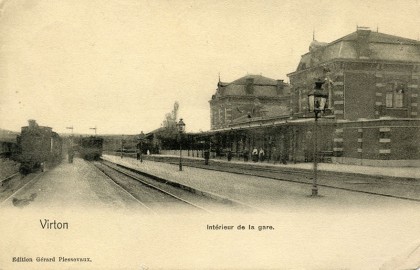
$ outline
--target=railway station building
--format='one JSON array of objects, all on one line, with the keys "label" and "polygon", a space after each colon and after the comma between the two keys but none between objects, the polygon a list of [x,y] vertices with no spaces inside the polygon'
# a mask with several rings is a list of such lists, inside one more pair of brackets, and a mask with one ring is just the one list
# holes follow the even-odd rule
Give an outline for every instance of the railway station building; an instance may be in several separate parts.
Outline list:
[{"label": "railway station building", "polygon": [[328,102],[331,114],[325,117],[325,122],[332,118],[335,124],[333,135],[333,161],[352,164],[389,166],[420,165],[420,121],[418,107],[420,69],[420,42],[406,38],[375,32],[365,28],[358,28],[355,32],[329,43],[312,42],[308,52],[302,56],[296,71],[288,74],[292,86],[291,97],[292,118],[309,116],[306,105],[308,92],[311,88],[314,78],[323,78],[327,82],[323,85],[329,93]]},{"label": "railway station building", "polygon": [[283,159],[294,162],[312,161],[314,114],[308,112],[308,94],[314,87],[314,82],[318,79],[324,80],[323,89],[329,94],[327,102],[329,109],[319,118],[318,143],[321,160],[349,164],[395,166],[420,166],[420,121],[418,107],[420,68],[420,43],[414,40],[372,31],[366,28],[358,28],[356,31],[329,43],[323,43],[315,40],[310,44],[308,53],[303,54],[296,70],[288,74],[290,85],[280,81],[254,75],[246,76],[230,83],[218,82],[216,93],[210,101],[211,129],[206,135],[211,136],[213,144],[220,148],[214,151],[222,152],[231,151],[234,156],[241,157],[254,149],[264,149],[267,159]]},{"label": "railway station building", "polygon": [[218,81],[216,92],[209,101],[210,105],[211,127],[212,130],[224,128],[251,119],[256,120],[264,118],[270,118],[278,116],[283,116],[289,114],[290,89],[288,84],[284,83],[283,80],[277,80],[265,77],[261,75],[248,75],[229,83],[222,82]]},{"label": "railway station building", "polygon": [[[227,152],[232,152],[234,157],[242,158],[249,155],[253,149],[264,149],[271,156],[272,149],[276,148],[276,143],[280,145],[280,141],[275,142],[277,135],[285,133],[280,131],[278,127],[274,128],[273,121],[281,121],[290,117],[290,85],[283,81],[265,77],[261,75],[247,75],[232,82],[227,83],[218,81],[216,92],[209,101],[210,105],[211,130],[203,135],[210,137],[214,156],[222,156]],[[290,144],[288,136],[283,136],[282,145],[277,147],[287,149],[286,144]]]}]

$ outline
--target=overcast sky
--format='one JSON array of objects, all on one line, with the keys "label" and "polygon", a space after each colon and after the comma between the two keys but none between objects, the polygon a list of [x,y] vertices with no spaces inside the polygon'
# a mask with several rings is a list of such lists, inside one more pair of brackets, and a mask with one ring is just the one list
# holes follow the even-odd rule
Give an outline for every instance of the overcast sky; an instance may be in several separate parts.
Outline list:
[{"label": "overcast sky", "polygon": [[313,1],[248,1],[244,0],[230,1],[209,0],[205,1],[165,0],[144,1],[116,0],[7,0],[1,5],[0,33],[0,128],[18,131],[30,119],[36,119],[40,125],[51,126],[57,132],[70,132],[64,127],[73,126],[76,133],[91,133],[90,127],[97,126],[99,134],[135,134],[141,131],[147,132],[159,127],[166,113],[170,112],[175,101],[179,101],[180,107],[179,114],[185,121],[188,131],[210,130],[210,109],[208,101],[215,92],[219,74],[223,82],[229,82],[248,74],[261,74],[267,77],[288,81],[286,74],[295,70],[302,54],[307,53],[314,29],[317,41],[329,42],[355,31],[357,25],[370,27],[374,31],[379,26],[379,32],[417,39],[420,32],[420,2],[415,0],[399,1],[370,1],[366,0],[332,1],[323,0]]}]

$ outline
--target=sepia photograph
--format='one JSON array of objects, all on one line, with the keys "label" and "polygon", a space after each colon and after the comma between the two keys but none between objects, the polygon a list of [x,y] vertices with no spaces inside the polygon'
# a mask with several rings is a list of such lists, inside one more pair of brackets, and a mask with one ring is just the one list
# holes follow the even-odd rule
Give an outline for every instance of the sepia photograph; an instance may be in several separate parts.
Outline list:
[{"label": "sepia photograph", "polygon": [[161,269],[412,270],[420,270],[420,2],[416,0],[397,1],[385,0],[318,0],[242,0],[0,0],[0,270],[19,269],[119,269],[146,270]]}]

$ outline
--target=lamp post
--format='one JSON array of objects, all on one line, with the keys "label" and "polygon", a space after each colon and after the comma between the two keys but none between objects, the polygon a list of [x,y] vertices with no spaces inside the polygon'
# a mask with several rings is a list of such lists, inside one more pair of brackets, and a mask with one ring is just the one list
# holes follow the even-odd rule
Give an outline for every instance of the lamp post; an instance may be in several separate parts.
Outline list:
[{"label": "lamp post", "polygon": [[124,135],[122,135],[121,140],[121,160],[123,158],[124,144]]},{"label": "lamp post", "polygon": [[72,135],[73,137],[73,131],[74,127],[72,126],[68,127],[65,128],[67,129],[71,129]]},{"label": "lamp post", "polygon": [[73,133],[74,127],[72,126],[68,127],[65,128],[67,129],[71,129],[71,133],[72,131],[70,138],[69,146],[68,151],[68,159],[69,163],[72,163],[73,161],[74,152],[73,150],[74,138]]},{"label": "lamp post", "polygon": [[139,154],[140,162],[143,162],[142,155],[142,151],[143,147],[142,146],[145,136],[145,135],[142,130],[140,134],[139,133],[139,137],[138,139],[140,144],[139,147]]},{"label": "lamp post", "polygon": [[179,167],[179,171],[182,171],[182,135],[185,131],[185,122],[184,124],[182,117],[178,123],[177,122],[177,127],[179,132],[180,140],[180,152]]},{"label": "lamp post", "polygon": [[71,131],[71,143],[73,146],[73,133],[74,127],[72,126],[68,127],[66,127],[66,129],[70,129]]},{"label": "lamp post", "polygon": [[328,94],[322,87],[325,82],[320,79],[316,80],[314,89],[308,94],[309,111],[314,113],[315,117],[314,126],[314,130],[313,153],[313,160],[314,164],[313,169],[314,176],[313,177],[312,196],[317,196],[318,194],[317,176],[318,158],[318,147],[317,143],[318,139],[318,122],[319,114],[324,111],[327,107],[327,102]]}]

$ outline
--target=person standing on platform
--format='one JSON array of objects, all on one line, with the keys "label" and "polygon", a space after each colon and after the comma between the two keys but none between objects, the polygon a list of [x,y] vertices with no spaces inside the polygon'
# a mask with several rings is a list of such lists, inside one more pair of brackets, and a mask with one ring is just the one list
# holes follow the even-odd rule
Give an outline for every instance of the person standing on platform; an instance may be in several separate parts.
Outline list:
[{"label": "person standing on platform", "polygon": [[227,155],[227,160],[230,161],[231,161],[232,157],[232,151],[230,150],[228,150]]},{"label": "person standing on platform", "polygon": [[282,151],[281,156],[281,161],[285,166],[287,163],[287,153],[284,151]]},{"label": "person standing on platform", "polygon": [[260,162],[263,162],[265,159],[265,153],[263,149],[264,148],[260,148],[259,153],[259,158]]},{"label": "person standing on platform", "polygon": [[71,146],[68,150],[68,161],[69,163],[73,163],[74,153],[73,149]]},{"label": "person standing on platform", "polygon": [[258,151],[257,147],[254,147],[253,151],[252,152],[252,158],[253,162],[258,162]]},{"label": "person standing on platform", "polygon": [[273,147],[272,154],[273,165],[274,164],[275,164],[280,160],[279,153],[278,149],[275,147]]},{"label": "person standing on platform", "polygon": [[204,152],[205,165],[208,165],[209,163],[210,153],[208,149],[207,148]]},{"label": "person standing on platform", "polygon": [[248,162],[249,156],[249,151],[246,147],[243,152],[243,154],[244,162]]}]

